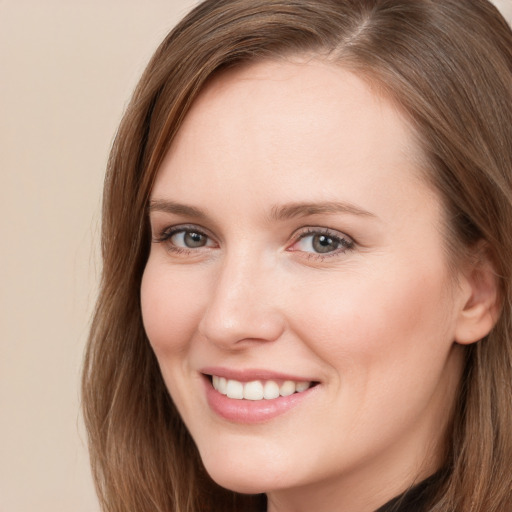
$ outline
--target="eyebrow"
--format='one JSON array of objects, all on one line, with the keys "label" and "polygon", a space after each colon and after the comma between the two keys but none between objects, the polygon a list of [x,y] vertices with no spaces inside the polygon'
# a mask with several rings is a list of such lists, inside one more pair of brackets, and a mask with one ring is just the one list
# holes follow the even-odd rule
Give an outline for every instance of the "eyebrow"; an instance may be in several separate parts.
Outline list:
[{"label": "eyebrow", "polygon": [[357,206],[347,202],[334,202],[322,202],[318,203],[314,202],[296,203],[292,203],[280,206],[276,206],[272,207],[270,217],[273,220],[285,220],[297,217],[304,217],[312,215],[329,214],[349,214],[359,216],[372,217],[376,217],[376,215]]},{"label": "eyebrow", "polygon": [[[271,208],[269,217],[271,221],[280,221],[287,220],[298,217],[305,217],[313,215],[330,214],[347,214],[359,216],[376,218],[376,215],[353,204],[346,202],[331,202],[303,202],[291,203],[283,205],[276,205]],[[204,219],[208,217],[207,213],[203,210],[199,208],[171,201],[158,199],[156,200],[151,200],[148,209],[150,213],[155,211]]]},{"label": "eyebrow", "polygon": [[150,200],[148,209],[150,213],[153,212],[161,212],[192,217],[195,217],[199,219],[203,219],[207,218],[207,214],[202,210],[198,208],[191,206],[183,204],[165,200]]}]

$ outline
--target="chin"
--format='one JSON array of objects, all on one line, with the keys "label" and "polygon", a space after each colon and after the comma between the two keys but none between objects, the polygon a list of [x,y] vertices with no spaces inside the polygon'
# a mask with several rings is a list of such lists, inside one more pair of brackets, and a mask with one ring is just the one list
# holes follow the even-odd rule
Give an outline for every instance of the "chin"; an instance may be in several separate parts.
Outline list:
[{"label": "chin", "polygon": [[[265,493],[272,490],[272,478],[265,478],[261,473],[256,471],[248,472],[238,470],[236,467],[228,468],[210,467],[206,466],[206,469],[212,480],[220,486],[232,491],[243,494],[258,494]],[[275,486],[275,479],[273,483]]]},{"label": "chin", "polygon": [[240,458],[230,458],[228,454],[222,457],[203,458],[203,464],[210,477],[220,486],[235,492],[243,494],[259,494],[268,492],[289,484],[283,481],[283,475],[289,475],[289,471],[275,466],[267,461],[255,460],[251,460]]},{"label": "chin", "polygon": [[212,480],[220,486],[231,491],[242,494],[262,494],[268,492],[270,489],[263,485],[259,485],[259,483],[244,478],[239,475],[230,474],[224,474],[217,478],[216,475],[209,473]]}]

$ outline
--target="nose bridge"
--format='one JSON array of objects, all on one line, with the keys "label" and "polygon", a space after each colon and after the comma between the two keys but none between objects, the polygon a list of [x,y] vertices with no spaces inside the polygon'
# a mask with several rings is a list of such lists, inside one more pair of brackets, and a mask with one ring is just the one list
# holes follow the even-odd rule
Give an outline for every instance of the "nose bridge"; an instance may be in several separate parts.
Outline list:
[{"label": "nose bridge", "polygon": [[279,337],[283,329],[283,319],[276,302],[276,297],[273,281],[274,266],[255,251],[238,250],[226,255],[221,262],[218,275],[210,294],[208,304],[200,323],[199,329],[204,336],[211,341],[226,348],[232,348],[243,340],[274,341]]}]

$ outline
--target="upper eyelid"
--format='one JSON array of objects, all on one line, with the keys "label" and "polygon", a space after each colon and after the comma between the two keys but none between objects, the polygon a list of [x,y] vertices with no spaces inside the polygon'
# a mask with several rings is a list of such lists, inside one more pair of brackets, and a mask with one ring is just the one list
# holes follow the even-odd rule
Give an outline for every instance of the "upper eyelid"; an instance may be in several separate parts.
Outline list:
[{"label": "upper eyelid", "polygon": [[[164,210],[150,208],[148,214],[149,225],[152,232],[158,231],[163,232],[164,229],[178,228],[180,227],[197,229],[209,235],[213,236],[214,231],[205,227],[204,224],[207,220],[185,212],[183,214],[174,212],[168,212]],[[216,227],[212,222],[212,227],[216,229]]]},{"label": "upper eyelid", "polygon": [[167,225],[162,229],[157,229],[153,230],[153,225],[152,228],[153,234],[162,235],[168,234],[169,236],[184,231],[197,232],[210,238],[216,240],[217,238],[207,229],[195,224],[178,224],[174,225]]},{"label": "upper eyelid", "polygon": [[348,240],[356,244],[354,237],[344,232],[337,229],[325,227],[315,226],[306,226],[296,230],[294,234],[291,238],[297,240],[308,235],[317,234],[317,233],[322,234],[328,235],[342,239]]}]

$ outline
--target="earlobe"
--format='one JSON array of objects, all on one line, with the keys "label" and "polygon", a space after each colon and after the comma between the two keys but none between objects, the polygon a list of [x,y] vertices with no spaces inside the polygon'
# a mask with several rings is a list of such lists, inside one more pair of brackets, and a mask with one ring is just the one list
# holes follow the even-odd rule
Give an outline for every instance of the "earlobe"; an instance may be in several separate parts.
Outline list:
[{"label": "earlobe", "polygon": [[498,278],[487,248],[480,245],[477,258],[471,264],[463,277],[464,282],[460,289],[464,295],[455,332],[455,341],[460,344],[469,344],[479,341],[489,334],[498,319],[500,310],[500,299]]}]

